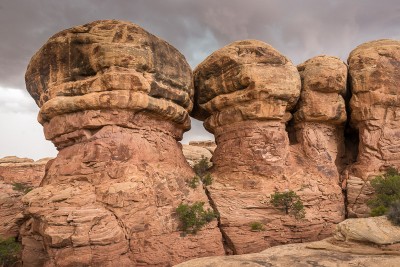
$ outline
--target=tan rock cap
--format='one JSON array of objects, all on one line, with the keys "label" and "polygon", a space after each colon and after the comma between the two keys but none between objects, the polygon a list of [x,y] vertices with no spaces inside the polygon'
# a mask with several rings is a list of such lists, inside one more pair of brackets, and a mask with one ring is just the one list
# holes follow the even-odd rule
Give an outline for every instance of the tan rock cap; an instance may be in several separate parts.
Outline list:
[{"label": "tan rock cap", "polygon": [[291,116],[286,112],[293,108],[296,103],[300,93],[300,79],[297,69],[290,61],[271,46],[258,40],[245,40],[232,43],[216,51],[201,63],[194,71],[194,81],[196,93],[195,106],[192,114],[196,119],[205,120],[205,127],[212,132],[213,128],[234,122],[254,119],[259,120],[281,120]]},{"label": "tan rock cap", "polygon": [[38,119],[42,125],[58,115],[89,110],[129,110],[135,112],[145,111],[149,113],[181,125],[187,131],[190,127],[190,122],[188,114],[192,108],[193,91],[191,70],[183,55],[171,45],[132,23],[114,20],[102,20],[64,30],[50,38],[32,58],[25,76],[27,89],[40,108]]},{"label": "tan rock cap", "polygon": [[400,78],[399,70],[400,54],[400,40],[395,40],[383,39],[365,43],[360,45],[351,52],[348,59],[349,69],[349,73],[351,77],[351,85],[353,95],[350,104],[352,112],[351,117],[353,125],[366,120],[376,120],[384,117],[385,109],[388,107],[400,106],[399,90]]},{"label": "tan rock cap", "polygon": [[297,110],[294,116],[297,122],[303,121],[312,122],[324,122],[334,124],[340,124],[345,122],[347,118],[345,108],[345,102],[342,96],[346,93],[347,73],[347,66],[343,61],[336,57],[323,55],[314,57],[297,66],[301,77],[302,85],[302,90]]}]

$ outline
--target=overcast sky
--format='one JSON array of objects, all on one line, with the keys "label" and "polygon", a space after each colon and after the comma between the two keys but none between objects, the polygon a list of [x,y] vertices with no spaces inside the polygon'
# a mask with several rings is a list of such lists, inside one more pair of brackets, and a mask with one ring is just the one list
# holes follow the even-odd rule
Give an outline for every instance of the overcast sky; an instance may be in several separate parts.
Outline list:
[{"label": "overcast sky", "polygon": [[[101,19],[118,19],[131,21],[169,42],[182,52],[193,68],[215,50],[234,41],[242,39],[258,39],[270,44],[292,60],[294,64],[298,64],[316,55],[325,54],[341,57],[345,62],[350,51],[363,42],[384,38],[400,39],[400,0],[346,0],[330,1],[314,0],[310,1],[226,0],[115,0],[111,1],[93,0],[0,0],[0,158],[9,155],[38,159],[44,157],[56,155],[56,151],[51,142],[44,139],[42,127],[36,120],[38,108],[25,89],[24,74],[30,58],[53,34],[70,27]],[[203,129],[201,122],[192,122],[192,130],[184,135],[184,141],[214,138]]]}]

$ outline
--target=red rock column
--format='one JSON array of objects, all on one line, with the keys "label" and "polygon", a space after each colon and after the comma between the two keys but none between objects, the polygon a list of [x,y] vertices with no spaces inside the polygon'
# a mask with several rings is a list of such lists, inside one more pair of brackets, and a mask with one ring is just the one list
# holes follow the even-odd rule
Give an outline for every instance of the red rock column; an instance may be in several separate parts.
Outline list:
[{"label": "red rock column", "polygon": [[[299,109],[296,116],[299,143],[289,144],[288,133],[285,128],[300,95],[301,79],[296,67],[285,57],[270,46],[259,41],[250,40],[233,43],[215,52],[197,67],[194,73],[195,89],[195,106],[193,114],[196,118],[204,120],[205,127],[215,135],[217,146],[213,156],[214,167],[211,172],[215,182],[208,187],[209,195],[221,215],[220,226],[233,253],[239,254],[260,251],[270,246],[286,243],[300,242],[321,239],[331,234],[336,224],[344,218],[344,202],[339,182],[339,175],[334,163],[340,148],[341,137],[339,133],[346,118],[343,99],[338,93],[344,91],[346,79],[346,66],[341,62],[333,61],[337,65],[318,68],[316,63],[309,64],[307,68],[309,72],[318,72],[317,76],[325,73],[326,77],[320,76],[322,84],[316,85],[318,90],[329,91],[324,93],[314,92],[309,88],[303,91]],[[298,220],[273,207],[270,203],[270,195],[276,191],[282,192],[286,190],[293,190],[300,196],[305,206],[306,218]],[[315,106],[315,112],[320,112],[321,125],[313,124],[311,117],[316,118],[315,113],[309,112],[311,102],[316,102],[314,96],[322,94],[325,107]],[[251,231],[250,224],[255,222],[263,224],[266,231]],[[321,162],[315,158],[320,151],[324,158]],[[326,162],[330,162],[327,169],[319,168]],[[311,74],[306,74],[302,80],[312,78]],[[326,73],[335,68],[334,73]],[[332,78],[341,80],[331,82]],[[322,60],[324,65],[331,64]]]},{"label": "red rock column", "polygon": [[297,66],[301,77],[302,83],[302,92],[297,106],[297,110],[294,115],[294,122],[296,130],[296,140],[302,147],[304,155],[310,164],[327,177],[331,177],[336,183],[331,184],[339,187],[339,170],[344,153],[344,126],[347,119],[344,99],[342,95],[346,94],[347,72],[347,67],[339,58],[328,56],[317,56]]},{"label": "red rock column", "polygon": [[400,79],[400,41],[394,40],[379,40],[362,44],[351,52],[348,59],[352,96],[350,103],[351,113],[351,123],[354,128],[358,129],[360,141],[357,162],[350,167],[347,183],[348,199],[348,212],[350,217],[364,217],[369,215],[369,209],[366,204],[373,191],[368,181],[377,175],[383,173],[387,167],[400,167],[400,101],[399,97]]},{"label": "red rock column", "polygon": [[193,189],[187,186],[186,181],[195,175],[182,154],[179,142],[183,133],[191,127],[188,113],[192,108],[193,89],[190,68],[182,55],[169,44],[132,23],[116,21],[97,21],[92,23],[65,30],[53,36],[32,58],[26,74],[27,89],[40,107],[39,120],[44,127],[45,136],[57,146],[59,153],[47,170],[41,186],[27,194],[23,200],[28,207],[25,212],[28,219],[22,230],[23,256],[24,264],[31,266],[116,266],[167,266],[195,257],[224,254],[220,232],[215,221],[209,224],[195,236],[182,237],[174,211],[181,202],[209,201],[201,188]]},{"label": "red rock column", "polygon": [[[277,226],[277,222],[282,216],[274,217],[273,210],[266,204],[268,196],[275,191],[277,180],[282,182],[289,150],[289,140],[284,125],[291,117],[290,111],[295,105],[300,93],[300,78],[295,66],[285,57],[269,45],[255,40],[247,40],[235,42],[215,52],[199,65],[194,72],[196,103],[193,116],[204,121],[205,128],[215,135],[217,147],[213,155],[213,164],[212,175],[215,181],[208,189],[211,198],[221,215],[221,227],[226,237],[228,245],[234,254],[239,254],[259,251],[280,241],[276,239],[290,239],[290,234],[284,233],[284,227]],[[267,232],[252,232],[250,226],[251,222],[261,222],[267,226]]]}]

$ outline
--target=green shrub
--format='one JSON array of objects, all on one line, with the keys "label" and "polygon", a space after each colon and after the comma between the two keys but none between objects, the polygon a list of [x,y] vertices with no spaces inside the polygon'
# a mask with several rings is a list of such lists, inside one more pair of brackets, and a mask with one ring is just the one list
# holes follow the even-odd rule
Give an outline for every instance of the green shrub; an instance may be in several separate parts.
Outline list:
[{"label": "green shrub", "polygon": [[210,167],[208,160],[208,159],[203,156],[202,156],[200,160],[193,166],[193,168],[196,174],[200,177],[202,177],[207,174],[207,172]]},{"label": "green shrub", "polygon": [[281,192],[275,192],[275,193],[271,195],[271,199],[270,202],[273,206],[282,210],[287,214],[293,215],[296,219],[300,219],[305,217],[305,213],[304,206],[300,198],[294,191],[290,190],[291,191]]},{"label": "green shrub", "polygon": [[265,229],[263,224],[259,222],[253,222],[250,224],[251,230],[252,231],[264,231]]},{"label": "green shrub", "polygon": [[0,266],[15,266],[20,260],[20,255],[21,247],[19,243],[14,240],[16,239],[12,237],[5,239],[4,239],[0,237]]},{"label": "green shrub", "polygon": [[32,190],[33,188],[26,184],[22,183],[13,183],[13,190],[21,192],[25,194],[26,194]]},{"label": "green shrub", "polygon": [[198,186],[200,181],[200,177],[198,177],[197,175],[195,176],[191,179],[187,181],[187,185],[192,188],[194,189],[198,187],[196,186]]},{"label": "green shrub", "polygon": [[210,173],[208,173],[201,178],[203,179],[201,179],[204,185],[207,186],[211,185],[213,181],[213,179]]},{"label": "green shrub", "polygon": [[216,213],[210,209],[204,211],[204,202],[195,202],[193,205],[181,203],[176,210],[181,223],[181,230],[186,234],[188,233],[195,234],[206,224],[210,222],[217,217]]},{"label": "green shrub", "polygon": [[393,224],[398,225],[400,226],[400,200],[396,200],[398,201],[393,202],[390,207],[387,216],[388,218]]},{"label": "green shrub", "polygon": [[371,186],[375,189],[375,196],[367,202],[368,206],[371,208],[371,216],[380,216],[386,214],[389,210],[389,209],[393,202],[400,201],[400,175],[396,169],[390,167],[383,176],[378,176],[370,181]]},{"label": "green shrub", "polygon": [[203,184],[203,185],[208,186],[212,184],[213,180],[210,173],[209,174],[208,170],[210,167],[208,160],[208,159],[203,156],[202,156],[201,160],[198,161],[193,167],[194,170],[196,174],[195,178],[194,178],[188,182],[188,185],[192,188],[197,188],[198,184],[198,181],[201,180]]}]

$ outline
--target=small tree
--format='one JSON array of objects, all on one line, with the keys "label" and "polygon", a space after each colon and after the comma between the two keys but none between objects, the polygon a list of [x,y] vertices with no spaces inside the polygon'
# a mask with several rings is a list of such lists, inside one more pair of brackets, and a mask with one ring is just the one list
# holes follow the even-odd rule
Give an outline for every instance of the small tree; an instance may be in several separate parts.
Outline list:
[{"label": "small tree", "polygon": [[192,179],[188,180],[187,181],[187,185],[192,188],[194,189],[198,187],[196,186],[198,186],[200,181],[200,176],[199,178],[196,174]]},{"label": "small tree", "polygon": [[201,179],[204,185],[207,186],[211,185],[213,181],[213,179],[210,173],[208,173],[201,178]]},{"label": "small tree", "polygon": [[275,192],[275,193],[271,195],[271,199],[270,201],[273,206],[285,211],[286,214],[295,216],[296,219],[300,219],[305,217],[305,213],[304,206],[300,198],[294,191],[290,190],[291,191],[281,192]]},{"label": "small tree", "polygon": [[195,202],[193,205],[181,203],[176,210],[181,223],[181,230],[186,234],[188,233],[195,234],[206,224],[210,222],[217,217],[216,213],[210,209],[204,211],[204,202]]},{"label": "small tree", "polygon": [[26,194],[32,190],[33,188],[26,184],[22,183],[13,183],[13,190],[21,192],[25,194]]},{"label": "small tree", "polygon": [[250,223],[250,225],[251,231],[256,232],[264,231],[265,229],[265,228],[263,224],[259,222],[254,222]]},{"label": "small tree", "polygon": [[387,216],[388,218],[393,224],[398,225],[400,226],[400,200],[398,200],[391,204],[391,205],[389,209],[388,215]]},{"label": "small tree", "polygon": [[207,158],[202,155],[201,159],[193,166],[193,168],[196,174],[200,177],[202,177],[207,174],[207,172],[210,167],[209,163]]},{"label": "small tree", "polygon": [[21,247],[19,243],[14,240],[16,239],[12,237],[5,239],[4,239],[0,237],[0,266],[15,266],[20,260],[20,255]]},{"label": "small tree", "polygon": [[[208,171],[209,167],[210,169],[210,163],[209,165],[208,159],[203,156],[202,157],[193,167],[194,170],[198,179],[202,181],[203,185],[208,186],[212,184],[213,180],[211,175]],[[194,180],[193,179],[187,183],[192,188],[196,188],[198,184],[194,184]]]},{"label": "small tree", "polygon": [[384,175],[376,177],[370,181],[371,186],[375,189],[375,196],[367,202],[368,205],[371,209],[371,216],[380,216],[388,213],[390,206],[397,201],[400,201],[400,175],[398,171],[393,168],[389,168]]}]

